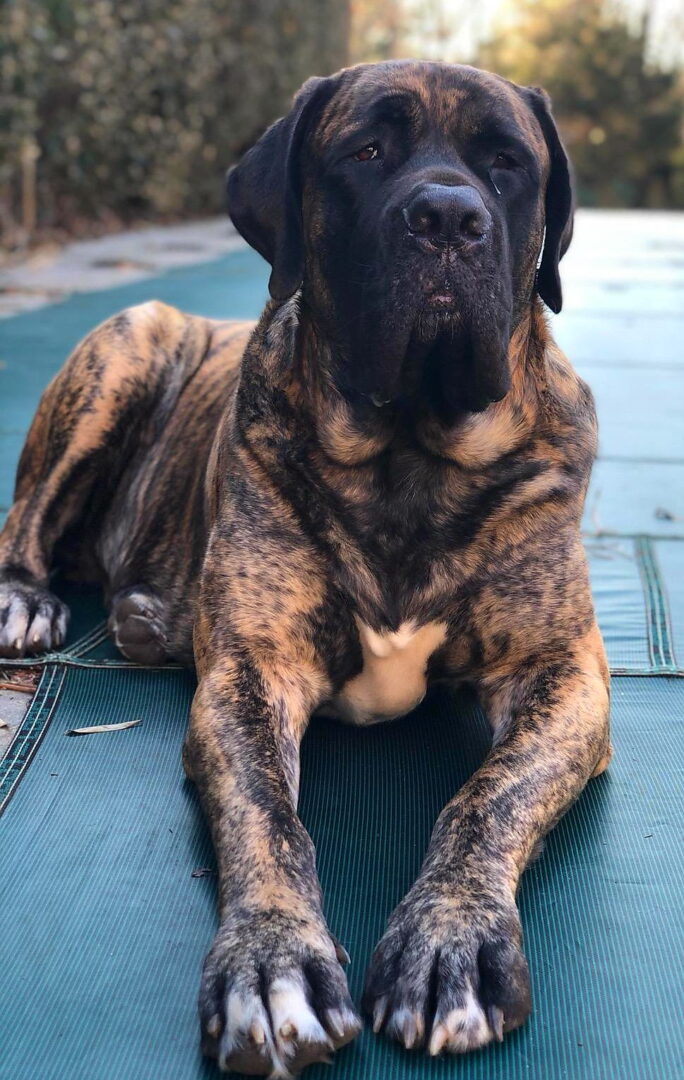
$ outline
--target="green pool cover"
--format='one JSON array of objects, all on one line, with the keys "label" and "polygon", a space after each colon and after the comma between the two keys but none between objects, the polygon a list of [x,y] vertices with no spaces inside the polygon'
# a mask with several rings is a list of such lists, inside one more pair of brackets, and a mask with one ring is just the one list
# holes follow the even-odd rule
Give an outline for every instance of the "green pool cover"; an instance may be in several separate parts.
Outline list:
[{"label": "green pool cover", "polygon": [[[684,363],[675,362],[684,323],[673,318],[668,363],[642,362],[623,336],[604,334],[593,357],[584,345],[597,340],[585,317],[568,315],[558,325],[558,337],[573,355],[592,358],[578,366],[595,387],[602,424],[601,453],[587,507],[586,539],[597,609],[613,672],[614,761],[607,774],[594,781],[548,840],[544,855],[525,875],[520,902],[533,983],[534,1013],[528,1025],[498,1045],[464,1058],[435,1060],[402,1051],[368,1033],[338,1055],[333,1068],[313,1067],[309,1080],[416,1080],[427,1077],[466,1080],[673,1080],[684,1075],[684,1029],[682,1024],[684,764]],[[195,796],[180,767],[180,747],[194,684],[191,674],[173,667],[146,671],[122,661],[105,636],[100,598],[90,590],[57,584],[75,614],[64,651],[42,661],[39,689],[0,769],[0,1002],[0,1078],[14,1080],[211,1080],[220,1074],[199,1057],[195,1003],[200,965],[215,926],[215,874],[212,851]],[[365,730],[315,720],[304,741],[301,814],[316,843],[329,923],[353,957],[349,970],[352,993],[358,998],[366,962],[388,914],[416,875],[437,812],[485,756],[488,744],[487,723],[470,695],[438,692],[407,720]],[[7,510],[21,440],[43,386],[81,334],[119,307],[154,297],[211,316],[251,316],[259,311],[265,290],[264,264],[247,251],[115,291],[84,296],[0,323],[0,514]],[[70,727],[141,719],[139,727],[86,738],[64,738]],[[629,420],[626,404],[640,401],[641,429]]]}]

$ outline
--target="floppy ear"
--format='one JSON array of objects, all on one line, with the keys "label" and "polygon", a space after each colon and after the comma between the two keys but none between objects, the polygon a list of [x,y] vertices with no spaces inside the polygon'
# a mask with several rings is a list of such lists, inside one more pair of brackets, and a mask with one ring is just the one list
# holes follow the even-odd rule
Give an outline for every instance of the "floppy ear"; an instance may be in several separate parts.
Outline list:
[{"label": "floppy ear", "polygon": [[334,79],[313,77],[308,80],[295,97],[291,111],[273,124],[227,175],[227,200],[228,212],[237,230],[273,267],[269,282],[269,292],[275,300],[285,300],[292,296],[301,285],[304,267],[304,253],[299,166],[300,153],[306,136],[319,112],[332,95],[336,85]]},{"label": "floppy ear", "polygon": [[551,102],[545,91],[535,87],[528,87],[528,94],[534,112],[543,132],[550,159],[550,168],[545,197],[545,235],[543,251],[536,279],[536,288],[541,298],[555,314],[561,311],[562,305],[562,291],[558,264],[569,246],[572,237],[574,200],[570,164],[551,113]]}]

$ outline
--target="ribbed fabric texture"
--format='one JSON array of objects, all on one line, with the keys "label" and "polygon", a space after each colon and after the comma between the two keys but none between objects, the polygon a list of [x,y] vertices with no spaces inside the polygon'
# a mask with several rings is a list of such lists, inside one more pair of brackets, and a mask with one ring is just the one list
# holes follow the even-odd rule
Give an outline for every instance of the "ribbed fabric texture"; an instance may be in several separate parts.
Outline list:
[{"label": "ribbed fabric texture", "polygon": [[[0,952],[0,1076],[5,1080],[189,1080],[216,1075],[198,1056],[195,1002],[200,964],[214,929],[215,876],[191,877],[193,869],[216,865],[192,786],[183,778],[179,753],[194,681],[184,672],[109,671],[70,668],[59,672],[60,696],[28,719],[36,737],[49,724],[1,819],[0,909],[4,913]],[[524,877],[521,908],[534,991],[534,1013],[527,1026],[500,1045],[459,1060],[435,1060],[404,1052],[369,1033],[338,1055],[333,1071],[338,1080],[405,1080],[445,1076],[474,1080],[670,1080],[681,1075],[684,1041],[679,1012],[684,951],[682,828],[684,824],[684,684],[681,680],[621,678],[614,681],[615,758],[608,773],[594,781],[547,841],[545,852]],[[348,975],[357,1000],[367,960],[389,913],[416,875],[436,815],[487,752],[486,721],[469,695],[438,692],[410,719],[365,730],[315,720],[304,741],[301,814],[316,843],[329,924],[353,956]],[[124,732],[65,738],[68,727],[141,718],[144,723]],[[323,1065],[308,1072],[312,1080],[331,1076]]]}]

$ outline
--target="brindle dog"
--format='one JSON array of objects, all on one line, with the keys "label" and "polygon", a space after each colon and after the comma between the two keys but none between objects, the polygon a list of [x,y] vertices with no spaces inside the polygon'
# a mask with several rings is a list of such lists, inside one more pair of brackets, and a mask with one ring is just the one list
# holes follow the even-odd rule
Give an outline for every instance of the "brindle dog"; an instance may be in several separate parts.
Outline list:
[{"label": "brindle dog", "polygon": [[97,575],[105,584],[113,636],[124,655],[146,664],[173,658],[196,665],[199,680],[183,757],[211,824],[220,874],[220,927],[203,969],[200,1008],[204,1050],[226,1069],[285,1077],[354,1038],[360,1026],[341,967],[344,954],[323,919],[313,846],[296,814],[300,741],[312,713],[325,708],[358,725],[388,719],[412,710],[435,678],[474,684],[491,721],[494,743],[483,765],[441,813],[417,881],[393,914],[369,965],[363,1005],[376,1030],[431,1053],[471,1051],[523,1023],[530,1010],[529,981],[515,899],[518,882],[540,839],[609,759],[608,672],[592,606],[578,525],[597,439],[592,395],[551,340],[541,304],[561,308],[558,264],[571,236],[572,198],[568,163],[543,93],[464,66],[400,62],[361,66],[305,83],[288,115],[273,125],[228,177],[230,212],[239,231],[271,264],[270,299],[257,325],[210,322],[153,302],[117,315],[88,336],[45,392],[21,457],[15,499],[1,538],[0,644],[5,657],[56,648],[64,639],[67,612],[48,587],[51,568],[68,558],[82,577]]}]

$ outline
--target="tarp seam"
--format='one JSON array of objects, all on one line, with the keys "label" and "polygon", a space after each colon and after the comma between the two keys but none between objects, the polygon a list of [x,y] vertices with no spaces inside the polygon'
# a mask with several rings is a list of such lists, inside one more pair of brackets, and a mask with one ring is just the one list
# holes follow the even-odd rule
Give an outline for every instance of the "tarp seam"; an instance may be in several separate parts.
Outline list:
[{"label": "tarp seam", "polygon": [[676,670],[676,663],[672,641],[672,630],[668,599],[651,539],[647,536],[637,536],[634,541],[635,553],[643,587],[646,613],[646,625],[651,669],[654,674],[669,674]]}]

